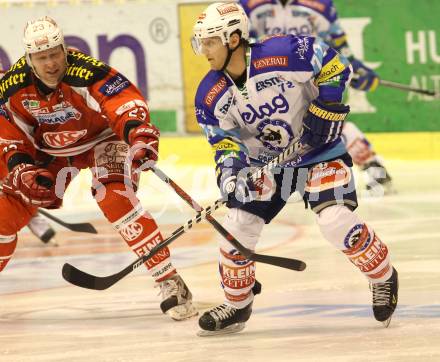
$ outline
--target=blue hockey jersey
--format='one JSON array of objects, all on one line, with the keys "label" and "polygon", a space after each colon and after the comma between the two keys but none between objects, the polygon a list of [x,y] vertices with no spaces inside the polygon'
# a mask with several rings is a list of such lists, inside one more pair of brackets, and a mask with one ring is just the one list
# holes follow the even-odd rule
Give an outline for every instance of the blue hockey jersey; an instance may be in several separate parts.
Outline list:
[{"label": "blue hockey jersey", "polygon": [[[210,70],[201,82],[196,93],[195,106],[197,120],[203,129],[215,153],[215,161],[220,164],[228,157],[235,157],[258,164],[265,163],[284,150],[301,131],[304,116],[312,100],[318,97],[325,102],[341,102],[345,88],[349,81],[351,70],[348,60],[316,38],[278,35],[264,40],[250,47],[247,56],[247,80],[241,88],[237,87],[226,72]],[[338,142],[306,162],[313,163],[336,157],[346,152],[343,144]]]}]

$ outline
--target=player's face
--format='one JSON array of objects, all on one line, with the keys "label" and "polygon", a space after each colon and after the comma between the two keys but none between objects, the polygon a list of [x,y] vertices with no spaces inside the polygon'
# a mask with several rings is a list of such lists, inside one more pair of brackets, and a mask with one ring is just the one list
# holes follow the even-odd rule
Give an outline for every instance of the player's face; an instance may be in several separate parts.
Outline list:
[{"label": "player's face", "polygon": [[57,46],[57,47],[43,51],[35,53],[30,55],[32,63],[34,67],[35,71],[44,84],[50,87],[55,87],[60,82],[64,75],[67,66],[65,56],[63,49],[61,45]]},{"label": "player's face", "polygon": [[222,42],[220,37],[211,37],[209,38],[201,39],[201,51],[203,55],[205,55],[210,64],[212,70],[221,70],[223,66],[227,56],[227,48]]}]

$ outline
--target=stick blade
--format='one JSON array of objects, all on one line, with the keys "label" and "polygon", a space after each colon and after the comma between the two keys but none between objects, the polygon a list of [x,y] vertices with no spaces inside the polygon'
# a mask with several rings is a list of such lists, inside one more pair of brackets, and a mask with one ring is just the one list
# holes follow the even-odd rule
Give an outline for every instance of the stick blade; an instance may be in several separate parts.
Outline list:
[{"label": "stick blade", "polygon": [[68,263],[64,263],[62,270],[62,275],[65,280],[70,283],[76,286],[88,289],[97,290],[104,290],[110,287],[114,283],[109,283],[109,279],[112,277],[97,277],[82,271],[78,269],[74,266]]},{"label": "stick blade", "polygon": [[98,233],[94,226],[92,224],[88,223],[79,223],[75,224],[70,224],[68,228],[73,231],[87,233],[96,234]]},{"label": "stick blade", "polygon": [[265,263],[292,270],[299,271],[303,271],[306,267],[306,263],[300,260],[281,257],[273,256],[258,254],[253,254],[248,258],[258,262]]}]

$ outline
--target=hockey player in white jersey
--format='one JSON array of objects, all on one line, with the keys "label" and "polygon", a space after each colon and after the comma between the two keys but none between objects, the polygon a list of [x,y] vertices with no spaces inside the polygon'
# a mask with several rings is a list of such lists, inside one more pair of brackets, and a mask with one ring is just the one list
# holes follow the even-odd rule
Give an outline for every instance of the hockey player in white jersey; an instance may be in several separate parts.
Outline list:
[{"label": "hockey player in white jersey", "polygon": [[[346,34],[340,24],[337,13],[332,0],[240,0],[239,2],[249,17],[251,25],[250,36],[257,39],[280,33],[285,34],[312,36],[320,37],[329,45],[345,56],[351,62],[355,74],[351,82],[353,88],[364,91],[374,91],[379,83],[379,77],[374,71],[366,66],[359,60],[355,58],[348,44]],[[391,178],[379,156],[375,153],[371,144],[357,126],[351,122],[345,122],[342,135],[348,151],[356,165],[365,172],[366,180],[366,188],[374,194],[390,193],[394,191],[392,185]]]},{"label": "hockey player in white jersey", "polygon": [[[342,251],[370,282],[373,295],[373,309],[375,318],[388,324],[397,304],[398,284],[397,272],[391,263],[388,249],[371,228],[354,211],[358,205],[351,168],[352,162],[341,139],[342,126],[350,108],[342,103],[343,93],[350,79],[351,69],[348,60],[317,38],[279,35],[249,46],[248,20],[242,8],[234,3],[213,3],[200,15],[194,27],[193,47],[196,53],[206,56],[211,68],[198,87],[195,101],[196,117],[214,151],[218,185],[230,208],[223,225],[248,248],[254,250],[264,225],[270,222],[282,209],[293,192],[300,191],[316,215],[316,221],[324,237],[338,249]],[[199,320],[202,335],[237,332],[242,329],[251,315],[254,295],[252,289],[255,279],[255,263],[241,256],[227,241],[221,239],[219,269],[226,302],[202,314]],[[301,162],[290,163],[265,176],[264,189],[270,189],[271,193],[255,191],[259,188],[246,178],[250,165],[262,165],[289,146],[297,137],[301,137],[301,142],[312,147],[312,151],[303,156]]]}]

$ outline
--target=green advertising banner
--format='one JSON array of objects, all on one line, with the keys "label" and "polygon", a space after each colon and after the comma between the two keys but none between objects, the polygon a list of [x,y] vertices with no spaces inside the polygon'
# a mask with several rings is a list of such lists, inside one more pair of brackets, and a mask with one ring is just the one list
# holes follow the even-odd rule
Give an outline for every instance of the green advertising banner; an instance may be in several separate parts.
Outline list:
[{"label": "green advertising banner", "polygon": [[[440,22],[438,14],[440,14],[440,0],[422,0],[415,2],[411,0],[334,0],[343,27],[347,33],[349,43],[355,55],[378,73],[381,79],[440,92]],[[352,107],[351,120],[357,123],[365,132],[426,131],[440,131],[440,99],[411,92],[388,88],[382,85],[375,92],[366,94],[350,90],[347,101]]]}]

